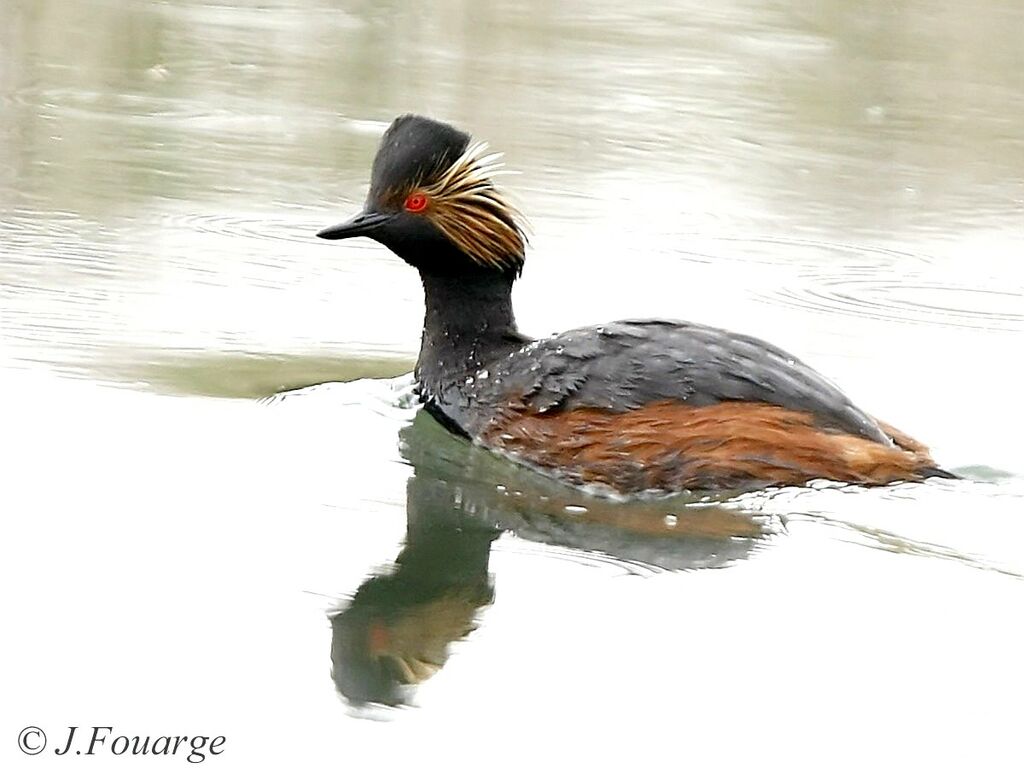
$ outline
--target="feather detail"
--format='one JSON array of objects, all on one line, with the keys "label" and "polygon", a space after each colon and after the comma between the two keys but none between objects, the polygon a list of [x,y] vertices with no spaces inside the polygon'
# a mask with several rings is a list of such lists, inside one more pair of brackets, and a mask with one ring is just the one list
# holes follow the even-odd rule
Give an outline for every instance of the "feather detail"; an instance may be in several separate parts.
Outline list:
[{"label": "feather detail", "polygon": [[526,226],[524,216],[495,188],[494,177],[505,173],[501,153],[491,153],[486,142],[478,142],[471,145],[435,180],[421,180],[413,189],[427,196],[428,204],[423,213],[454,243],[468,256],[482,266],[520,271],[525,260]]}]

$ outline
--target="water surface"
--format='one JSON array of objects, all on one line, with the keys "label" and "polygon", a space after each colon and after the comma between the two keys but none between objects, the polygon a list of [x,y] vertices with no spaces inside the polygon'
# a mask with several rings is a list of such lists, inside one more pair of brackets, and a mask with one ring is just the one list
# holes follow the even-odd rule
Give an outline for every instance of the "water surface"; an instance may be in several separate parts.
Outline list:
[{"label": "water surface", "polygon": [[[225,733],[228,749],[210,763],[336,765],[368,759],[448,762],[712,760],[729,764],[784,756],[796,764],[1016,764],[1024,695],[1022,415],[1017,395],[1024,327],[1024,10],[1012,3],[725,4],[300,2],[206,3],[193,0],[12,0],[0,6],[0,347],[5,597],[13,628],[5,656],[7,749],[29,723],[52,732],[101,720],[120,733]],[[822,486],[727,498],[611,503],[567,490],[460,443],[417,412],[408,388],[423,306],[415,273],[374,243],[316,241],[313,232],[359,209],[378,136],[394,116],[411,110],[450,120],[488,140],[518,173],[504,181],[533,225],[527,267],[515,295],[521,329],[534,335],[629,316],[679,317],[758,334],[811,362],[868,410],[923,440],[966,480],[867,490]],[[261,398],[327,381],[299,396]]]}]

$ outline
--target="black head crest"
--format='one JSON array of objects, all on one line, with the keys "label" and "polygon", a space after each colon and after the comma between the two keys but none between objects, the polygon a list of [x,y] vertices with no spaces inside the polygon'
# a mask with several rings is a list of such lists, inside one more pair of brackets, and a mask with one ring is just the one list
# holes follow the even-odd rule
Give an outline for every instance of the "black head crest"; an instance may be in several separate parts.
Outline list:
[{"label": "black head crest", "polygon": [[438,176],[466,151],[471,141],[470,135],[445,123],[414,114],[406,114],[395,119],[384,134],[373,164],[369,196],[371,201],[386,201],[394,190],[402,190],[413,187]]}]

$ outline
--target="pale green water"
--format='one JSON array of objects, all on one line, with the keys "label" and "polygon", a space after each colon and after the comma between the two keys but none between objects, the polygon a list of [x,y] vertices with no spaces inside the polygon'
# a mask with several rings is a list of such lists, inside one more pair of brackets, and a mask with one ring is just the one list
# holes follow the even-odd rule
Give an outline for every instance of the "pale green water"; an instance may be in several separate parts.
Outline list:
[{"label": "pale green water", "polygon": [[[68,726],[113,725],[116,734],[225,733],[228,743],[210,765],[552,762],[557,759],[739,763],[1019,765],[1024,692],[1024,465],[1019,387],[1024,321],[1024,8],[1018,3],[562,3],[338,3],[321,0],[210,4],[184,0],[5,0],[0,6],[0,486],[7,634],[2,739],[12,764],[54,765]],[[414,273],[375,244],[317,242],[312,233],[359,208],[380,131],[407,110],[452,120],[507,154],[509,187],[533,224],[532,247],[516,299],[521,328],[535,334],[628,316],[682,317],[758,334],[809,360],[869,410],[930,444],[938,459],[971,479],[873,490],[786,490],[716,505],[598,503],[469,449],[414,415],[404,378],[416,353],[422,302]],[[355,709],[336,691],[330,668],[364,671],[345,638],[378,638],[383,626],[390,643],[414,645],[434,677],[400,695],[415,707]],[[51,747],[32,759],[15,750],[18,731],[30,724],[47,730]],[[267,404],[256,398],[311,383],[351,381]]]}]

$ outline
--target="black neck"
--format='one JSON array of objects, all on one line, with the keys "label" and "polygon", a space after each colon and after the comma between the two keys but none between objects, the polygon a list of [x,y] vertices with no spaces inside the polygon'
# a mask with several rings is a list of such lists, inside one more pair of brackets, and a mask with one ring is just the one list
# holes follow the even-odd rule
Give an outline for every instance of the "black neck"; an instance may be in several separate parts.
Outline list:
[{"label": "black neck", "polygon": [[523,343],[523,337],[517,332],[511,301],[512,275],[489,269],[462,275],[428,273],[420,270],[425,294],[425,318],[420,352],[416,368],[417,379],[434,391],[468,371],[472,371]]}]

